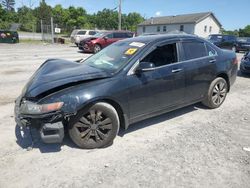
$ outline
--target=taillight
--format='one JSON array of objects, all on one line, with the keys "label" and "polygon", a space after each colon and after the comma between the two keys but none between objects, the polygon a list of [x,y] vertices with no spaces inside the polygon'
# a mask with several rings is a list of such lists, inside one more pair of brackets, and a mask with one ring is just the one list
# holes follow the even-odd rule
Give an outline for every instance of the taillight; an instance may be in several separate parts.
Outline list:
[{"label": "taillight", "polygon": [[233,64],[238,64],[238,59],[236,58],[233,59]]}]

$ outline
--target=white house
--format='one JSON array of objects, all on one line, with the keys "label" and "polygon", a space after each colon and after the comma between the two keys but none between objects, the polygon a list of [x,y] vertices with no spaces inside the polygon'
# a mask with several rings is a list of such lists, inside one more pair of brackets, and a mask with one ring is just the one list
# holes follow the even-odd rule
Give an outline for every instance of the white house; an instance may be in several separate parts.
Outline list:
[{"label": "white house", "polygon": [[211,34],[219,34],[222,26],[221,24],[212,12],[203,12],[205,13],[200,13],[188,14],[172,16],[156,17],[146,20],[138,25],[137,31],[138,35],[150,33],[166,33],[175,31],[179,31],[184,32],[190,34],[194,34],[205,38],[209,36]]}]

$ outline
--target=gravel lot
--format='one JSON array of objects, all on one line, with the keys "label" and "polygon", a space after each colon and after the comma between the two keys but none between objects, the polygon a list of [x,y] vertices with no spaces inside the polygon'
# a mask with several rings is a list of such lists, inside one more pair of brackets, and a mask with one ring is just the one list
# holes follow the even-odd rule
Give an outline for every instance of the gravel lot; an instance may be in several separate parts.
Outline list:
[{"label": "gravel lot", "polygon": [[[250,187],[250,150],[250,128],[250,78],[239,75],[225,102],[219,109],[211,110],[205,108],[199,104],[194,105],[154,118],[133,125],[126,131],[122,131],[116,139],[113,145],[105,149],[83,150],[76,148],[67,135],[62,145],[47,145],[37,142],[31,152],[25,149],[29,143],[29,138],[20,139],[20,134],[15,134],[16,127],[13,116],[14,100],[20,93],[23,86],[34,71],[48,58],[62,58],[73,60],[87,57],[88,54],[77,53],[77,48],[69,45],[50,45],[26,44],[6,45],[0,44],[0,128],[0,188],[17,187],[47,187],[151,187],[219,187]],[[238,53],[239,58],[243,55]]]}]

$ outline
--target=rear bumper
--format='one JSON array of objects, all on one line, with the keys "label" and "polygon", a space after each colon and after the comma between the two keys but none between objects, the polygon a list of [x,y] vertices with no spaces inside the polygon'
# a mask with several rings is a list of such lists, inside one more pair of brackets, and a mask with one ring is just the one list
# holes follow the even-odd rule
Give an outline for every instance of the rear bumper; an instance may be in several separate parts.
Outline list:
[{"label": "rear bumper", "polygon": [[38,129],[40,133],[41,140],[45,143],[61,143],[64,137],[64,133],[63,118],[62,114],[60,112],[56,112],[47,114],[35,115],[27,115],[21,114],[19,109],[20,103],[20,99],[19,97],[16,101],[15,106],[15,120],[17,125],[21,127],[30,127]]}]

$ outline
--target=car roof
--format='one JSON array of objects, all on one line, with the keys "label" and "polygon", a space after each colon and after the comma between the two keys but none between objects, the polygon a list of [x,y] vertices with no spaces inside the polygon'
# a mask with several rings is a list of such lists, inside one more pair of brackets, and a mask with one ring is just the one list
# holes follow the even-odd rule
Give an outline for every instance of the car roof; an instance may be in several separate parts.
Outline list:
[{"label": "car roof", "polygon": [[133,33],[131,31],[127,31],[119,30],[114,30],[112,31],[104,31],[104,33]]},{"label": "car roof", "polygon": [[182,34],[159,34],[161,35],[156,35],[140,36],[132,38],[126,39],[125,40],[129,42],[141,42],[147,44],[151,42],[156,42],[169,39],[176,39],[181,38],[192,39],[196,39],[200,38],[194,35]]}]

